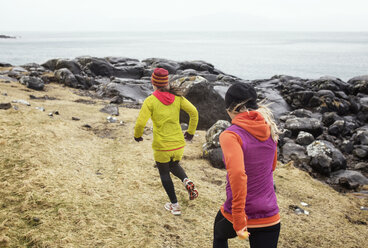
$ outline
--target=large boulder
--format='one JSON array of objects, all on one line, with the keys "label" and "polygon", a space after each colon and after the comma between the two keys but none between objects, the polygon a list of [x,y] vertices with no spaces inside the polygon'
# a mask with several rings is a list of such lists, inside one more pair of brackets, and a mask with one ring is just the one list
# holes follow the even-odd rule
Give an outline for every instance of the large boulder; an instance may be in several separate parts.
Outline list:
[{"label": "large boulder", "polygon": [[180,63],[180,67],[179,67],[181,70],[192,69],[196,71],[203,71],[214,72],[214,67],[212,64],[202,61],[186,61]]},{"label": "large boulder", "polygon": [[314,139],[313,135],[307,132],[301,131],[300,131],[296,139],[296,143],[297,143],[304,146],[311,144],[314,140]]},{"label": "large boulder", "polygon": [[310,158],[306,155],[306,151],[305,147],[302,146],[294,143],[295,142],[287,142],[282,146],[281,151],[282,160],[285,164],[286,163],[290,161],[293,161],[296,166],[302,167],[307,169]]},{"label": "large boulder", "polygon": [[222,149],[220,148],[215,148],[213,149],[212,149],[208,152],[207,157],[211,165],[215,168],[221,169],[225,169],[225,165],[223,161],[223,156]]},{"label": "large boulder", "polygon": [[297,117],[304,118],[302,117],[310,118],[314,115],[313,114],[311,111],[304,109],[297,109],[295,110],[291,112],[290,111],[290,115],[293,115]]},{"label": "large boulder", "polygon": [[58,82],[66,86],[74,88],[78,88],[78,81],[75,76],[72,72],[65,68],[63,68],[56,71],[55,72],[55,77]]},{"label": "large boulder", "polygon": [[343,120],[343,118],[338,115],[334,112],[326,112],[324,113],[323,114],[322,121],[324,125],[328,127],[334,123],[339,120]]},{"label": "large boulder", "polygon": [[116,67],[107,60],[102,58],[88,57],[80,57],[76,60],[83,66],[83,70],[92,75],[92,76],[113,77],[125,78],[136,79],[140,79],[144,73],[144,69],[143,65],[137,65],[133,64],[132,66],[122,66]]},{"label": "large boulder", "polygon": [[144,63],[152,69],[159,67],[168,70],[169,74],[175,74],[179,68],[180,66],[178,62],[166,59],[156,58],[149,58],[142,61]]},{"label": "large boulder", "polygon": [[112,99],[118,97],[124,101],[126,101],[143,102],[145,98],[149,96],[152,92],[152,90],[143,84],[124,84],[118,83],[116,81],[106,84],[102,84],[97,87],[97,95],[100,97]]},{"label": "large boulder", "polygon": [[313,134],[315,137],[321,134],[322,134],[323,129],[321,128],[323,127],[322,122],[315,118],[308,118],[290,117],[292,118],[286,120],[285,124],[285,128],[292,131],[293,135],[295,136],[301,131],[307,132]]},{"label": "large boulder", "polygon": [[56,65],[59,60],[60,59],[51,59],[42,64],[42,66],[52,71],[56,70]]},{"label": "large boulder", "polygon": [[83,70],[92,75],[93,76],[111,77],[114,73],[114,69],[113,65],[108,62],[107,60],[99,58],[89,57],[80,57],[76,60],[83,66]]},{"label": "large boulder", "polygon": [[356,134],[354,138],[356,144],[368,145],[368,125],[367,125],[360,128],[356,129]]},{"label": "large boulder", "polygon": [[314,89],[315,90],[321,90],[340,91],[346,91],[348,88],[349,84],[345,82],[338,78],[329,76],[325,76],[315,80],[311,81],[310,84]]},{"label": "large boulder", "polygon": [[219,120],[211,127],[207,130],[206,135],[206,142],[203,146],[203,157],[209,160],[210,163],[213,167],[222,169],[226,167],[225,166],[223,162],[223,156],[219,141],[219,137],[222,132],[231,125],[230,122],[223,120]]},{"label": "large boulder", "polygon": [[260,99],[267,99],[267,103],[272,103],[268,106],[272,111],[272,112],[276,119],[280,117],[283,114],[290,112],[291,109],[287,102],[284,99],[280,93],[278,89],[279,84],[279,80],[273,79],[275,80],[256,80],[252,81],[252,83],[255,87],[258,95]]},{"label": "large boulder", "polygon": [[113,76],[121,78],[140,79],[142,76],[143,78],[144,71],[144,67],[141,65],[136,65],[132,66],[121,66],[114,68],[113,72]]},{"label": "large boulder", "polygon": [[330,125],[328,129],[328,133],[331,135],[338,136],[342,134],[343,134],[343,133],[345,126],[345,121],[343,120],[339,120],[335,121],[332,125]]},{"label": "large boulder", "polygon": [[307,154],[311,159],[310,166],[316,171],[321,174],[326,176],[330,176],[331,172],[336,171],[342,169],[346,169],[346,159],[339,149],[335,148],[333,144],[327,141],[323,140],[317,140],[307,146]]},{"label": "large boulder", "polygon": [[131,58],[123,57],[106,57],[105,59],[112,64],[117,64],[130,65],[139,63],[139,61],[140,60]]},{"label": "large boulder", "polygon": [[53,70],[56,70],[64,68],[68,69],[71,72],[75,75],[77,75],[81,74],[82,70],[79,64],[76,60],[62,59],[58,59],[55,65],[55,69]]},{"label": "large boulder", "polygon": [[[225,109],[225,103],[223,98],[216,92],[211,84],[203,77],[198,76],[196,77],[187,77],[181,78],[172,82],[173,86],[180,88],[186,98],[197,108],[199,115],[198,129],[206,130],[212,126],[218,120],[230,120]],[[188,123],[189,117],[186,113],[182,112],[180,116],[180,121]]]},{"label": "large boulder", "polygon": [[24,85],[25,85],[29,88],[36,90],[43,90],[44,88],[44,83],[42,79],[35,77],[27,76],[23,76],[22,78],[21,76],[20,83]]},{"label": "large boulder", "polygon": [[225,120],[218,120],[215,124],[208,129],[206,133],[206,143],[203,148],[204,152],[204,153],[210,149],[220,147],[219,138],[220,134],[231,125],[230,122],[229,122]]},{"label": "large boulder", "polygon": [[361,106],[359,112],[357,114],[357,119],[363,123],[368,123],[368,96],[366,95],[362,95],[359,100]]},{"label": "large boulder", "polygon": [[353,154],[357,157],[361,159],[363,159],[368,158],[368,145],[358,145],[354,146]]},{"label": "large boulder", "polygon": [[326,96],[323,96],[319,97],[319,111],[323,113],[326,112],[336,112],[340,115],[348,115],[351,107],[351,103],[347,100],[341,98],[335,97]]},{"label": "large boulder", "polygon": [[355,95],[358,93],[361,93],[368,94],[368,75],[363,75],[365,76],[361,76],[355,77],[349,80],[348,82],[351,93]]},{"label": "large boulder", "polygon": [[359,186],[366,185],[368,184],[368,179],[361,173],[357,171],[347,170],[340,170],[331,174],[331,178],[330,182],[344,187],[350,189],[355,189],[359,187]]}]

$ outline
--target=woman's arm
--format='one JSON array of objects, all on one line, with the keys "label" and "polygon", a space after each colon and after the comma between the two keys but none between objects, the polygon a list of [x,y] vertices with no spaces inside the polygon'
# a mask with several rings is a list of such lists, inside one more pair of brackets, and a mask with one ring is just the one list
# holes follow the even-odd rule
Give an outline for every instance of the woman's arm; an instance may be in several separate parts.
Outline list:
[{"label": "woman's arm", "polygon": [[148,106],[149,104],[147,99],[146,99],[143,104],[138,116],[135,127],[134,132],[134,136],[135,138],[139,138],[142,137],[144,129],[145,126],[149,118],[151,118],[151,112]]},{"label": "woman's arm", "polygon": [[198,121],[198,112],[194,105],[188,101],[185,97],[182,97],[181,101],[181,105],[180,108],[186,112],[189,116],[190,118],[187,132],[191,135],[194,135],[195,131],[197,127]]},{"label": "woman's arm", "polygon": [[247,177],[246,172],[244,166],[244,157],[242,147],[242,141],[240,137],[235,133],[230,131],[224,131],[220,136],[220,144],[224,155],[226,167],[228,174],[233,197],[232,204],[232,208],[233,226],[235,231],[243,230],[246,226],[246,214],[244,209],[246,200],[247,190]]}]

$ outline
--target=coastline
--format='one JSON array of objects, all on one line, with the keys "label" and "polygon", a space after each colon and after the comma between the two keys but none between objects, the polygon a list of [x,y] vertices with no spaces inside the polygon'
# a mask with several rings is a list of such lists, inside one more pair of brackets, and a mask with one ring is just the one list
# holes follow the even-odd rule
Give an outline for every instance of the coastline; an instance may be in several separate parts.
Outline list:
[{"label": "coastline", "polygon": [[[51,59],[41,65],[32,63],[14,67],[7,63],[0,63],[0,77],[9,81],[17,81],[34,90],[42,90],[47,84],[54,82],[76,89],[95,98],[108,100],[112,103],[136,107],[153,91],[150,79],[154,67],[162,67],[168,70],[171,76],[171,80],[179,87],[185,87],[186,96],[200,111],[199,129],[207,130],[219,120],[227,120],[228,117],[223,106],[223,99],[226,89],[233,83],[249,83],[255,86],[260,98],[274,103],[271,107],[283,133],[280,137],[279,146],[279,160],[285,163],[293,161],[296,166],[306,171],[311,175],[324,181],[339,190],[358,190],[361,185],[368,184],[368,164],[366,160],[368,156],[368,75],[355,77],[345,81],[335,77],[323,77],[315,79],[306,79],[284,75],[276,75],[269,79],[245,80],[219,70],[210,63],[201,60],[180,62],[166,59],[150,58],[142,60],[122,57],[110,57],[100,58],[88,56],[71,59]],[[208,160],[216,167],[221,167],[222,161],[213,160],[222,150],[218,148],[207,144],[204,150]],[[187,117],[183,114],[181,118],[183,122],[187,122]]]}]

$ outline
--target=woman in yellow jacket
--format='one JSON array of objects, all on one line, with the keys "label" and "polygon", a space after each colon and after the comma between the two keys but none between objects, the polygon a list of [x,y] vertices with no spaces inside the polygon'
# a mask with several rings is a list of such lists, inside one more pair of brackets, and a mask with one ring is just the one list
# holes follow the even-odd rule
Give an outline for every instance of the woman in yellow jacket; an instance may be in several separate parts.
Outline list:
[{"label": "woman in yellow jacket", "polygon": [[[193,138],[198,122],[198,113],[196,109],[187,99],[170,89],[168,77],[168,71],[162,68],[156,68],[153,73],[151,79],[154,90],[153,94],[146,98],[141,109],[135,126],[134,137],[135,141],[139,142],[143,140],[142,136],[144,128],[149,118],[151,118],[153,123],[153,141],[152,145],[154,157],[159,171],[162,184],[171,201],[163,206],[174,215],[181,215],[181,210],[175,192],[173,183],[170,176],[170,172],[177,177],[181,179],[189,194],[189,199],[192,200],[198,197],[198,192],[193,182],[189,180],[184,170],[179,163],[183,155],[185,143],[184,137],[187,141]],[[180,114],[180,110],[184,110],[189,115],[190,119],[187,132],[183,135],[179,119]]]}]

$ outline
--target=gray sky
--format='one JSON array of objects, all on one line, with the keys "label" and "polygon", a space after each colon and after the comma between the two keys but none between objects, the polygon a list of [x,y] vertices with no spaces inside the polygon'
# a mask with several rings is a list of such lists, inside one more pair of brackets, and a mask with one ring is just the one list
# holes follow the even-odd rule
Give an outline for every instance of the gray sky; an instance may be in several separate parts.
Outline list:
[{"label": "gray sky", "polygon": [[213,31],[236,30],[255,31],[368,31],[368,0],[234,0],[122,0],[65,0],[61,1],[47,0],[5,0],[0,2],[0,33],[8,33],[14,31],[143,31],[151,30],[156,31],[184,31],[200,31],[204,30]]}]

